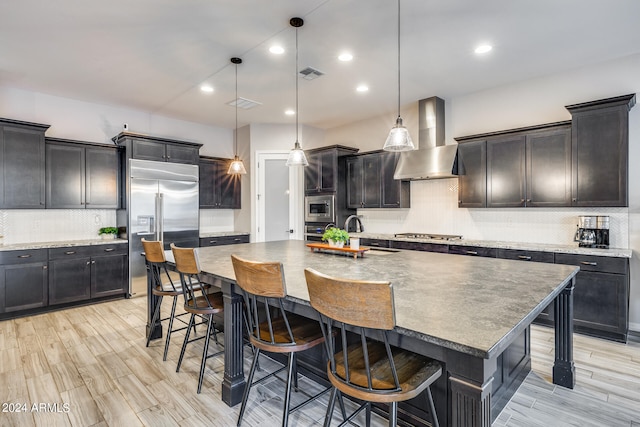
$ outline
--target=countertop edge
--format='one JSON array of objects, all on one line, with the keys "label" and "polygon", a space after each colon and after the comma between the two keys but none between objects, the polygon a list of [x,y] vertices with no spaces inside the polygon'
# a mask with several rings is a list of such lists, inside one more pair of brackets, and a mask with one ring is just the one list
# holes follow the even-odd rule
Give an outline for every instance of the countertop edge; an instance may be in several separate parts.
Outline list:
[{"label": "countertop edge", "polygon": [[128,244],[128,239],[87,239],[85,240],[72,240],[66,241],[44,242],[20,243],[5,245],[0,245],[0,252],[5,251],[26,250],[45,249],[63,247],[90,246],[98,245],[121,244]]}]

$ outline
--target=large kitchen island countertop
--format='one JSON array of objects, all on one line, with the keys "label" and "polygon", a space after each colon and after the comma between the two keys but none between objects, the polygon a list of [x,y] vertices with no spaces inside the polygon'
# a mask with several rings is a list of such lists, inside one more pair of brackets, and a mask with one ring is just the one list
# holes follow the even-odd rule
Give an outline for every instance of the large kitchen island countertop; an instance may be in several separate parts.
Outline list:
[{"label": "large kitchen island countertop", "polygon": [[485,240],[470,240],[466,239],[452,240],[447,240],[416,238],[397,237],[393,234],[362,232],[364,233],[350,233],[350,236],[363,238],[400,241],[429,243],[436,244],[485,247],[489,248],[522,250],[561,253],[628,258],[632,257],[632,249],[614,248],[605,249],[578,247],[577,243],[570,245],[536,243],[495,241]]}]

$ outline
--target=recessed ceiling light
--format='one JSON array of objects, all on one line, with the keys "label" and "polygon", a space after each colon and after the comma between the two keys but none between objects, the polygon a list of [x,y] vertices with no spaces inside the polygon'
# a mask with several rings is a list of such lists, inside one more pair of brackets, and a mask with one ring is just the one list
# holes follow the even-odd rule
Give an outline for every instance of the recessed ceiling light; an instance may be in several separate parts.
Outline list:
[{"label": "recessed ceiling light", "polygon": [[356,90],[358,91],[356,92],[367,92],[369,89],[370,88],[366,85],[362,84],[358,86],[357,86]]},{"label": "recessed ceiling light", "polygon": [[492,46],[487,44],[477,46],[474,52],[477,54],[483,54],[488,52],[492,50]]},{"label": "recessed ceiling light", "polygon": [[269,51],[274,54],[283,54],[285,50],[284,49],[283,47],[278,45],[274,45],[269,48]]},{"label": "recessed ceiling light", "polygon": [[295,115],[295,111],[291,109],[287,109],[289,110],[285,110],[285,114],[288,115]]},{"label": "recessed ceiling light", "polygon": [[353,59],[353,55],[349,53],[346,52],[339,55],[338,58],[340,61],[344,61],[345,62],[350,61]]},{"label": "recessed ceiling light", "polygon": [[211,85],[207,84],[203,84],[200,86],[200,90],[203,92],[207,93],[211,93],[215,90],[214,89]]}]

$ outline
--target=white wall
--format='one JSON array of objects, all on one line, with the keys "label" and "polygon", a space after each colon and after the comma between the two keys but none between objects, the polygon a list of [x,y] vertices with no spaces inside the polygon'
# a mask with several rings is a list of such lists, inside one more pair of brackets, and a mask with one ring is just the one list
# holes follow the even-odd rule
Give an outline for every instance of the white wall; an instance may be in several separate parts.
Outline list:
[{"label": "white wall", "polygon": [[[368,231],[427,231],[437,233],[460,233],[469,238],[480,238],[489,240],[534,241],[541,243],[568,243],[575,227],[575,217],[584,213],[598,213],[612,216],[612,246],[634,249],[631,264],[631,284],[630,325],[633,330],[640,331],[640,217],[640,168],[635,167],[635,160],[640,158],[640,106],[630,111],[629,208],[601,209],[457,209],[457,183],[455,179],[411,182],[412,208],[407,210],[360,210]],[[460,96],[445,100],[446,143],[455,143],[454,137],[566,120],[572,118],[564,106],[587,101],[640,92],[640,55],[634,55],[605,63]],[[354,146],[364,151],[380,149],[391,125],[389,117],[377,117],[327,131],[324,145],[339,144]],[[417,105],[405,107],[402,113],[406,125],[417,140]]]}]

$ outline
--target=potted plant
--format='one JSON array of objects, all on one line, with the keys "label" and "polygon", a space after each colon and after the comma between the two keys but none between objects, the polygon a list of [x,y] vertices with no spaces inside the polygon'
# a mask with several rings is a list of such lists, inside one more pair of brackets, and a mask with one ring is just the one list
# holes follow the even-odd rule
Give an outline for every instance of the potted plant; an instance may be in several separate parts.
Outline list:
[{"label": "potted plant", "polygon": [[103,239],[114,239],[118,233],[118,228],[116,227],[104,227],[99,229],[99,233],[98,233],[102,238]]},{"label": "potted plant", "polygon": [[322,237],[322,241],[328,241],[330,246],[335,247],[343,247],[345,243],[349,240],[349,235],[347,231],[334,227],[326,229]]}]

